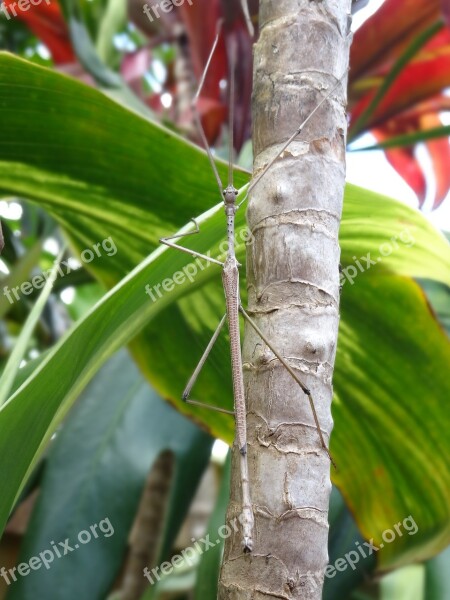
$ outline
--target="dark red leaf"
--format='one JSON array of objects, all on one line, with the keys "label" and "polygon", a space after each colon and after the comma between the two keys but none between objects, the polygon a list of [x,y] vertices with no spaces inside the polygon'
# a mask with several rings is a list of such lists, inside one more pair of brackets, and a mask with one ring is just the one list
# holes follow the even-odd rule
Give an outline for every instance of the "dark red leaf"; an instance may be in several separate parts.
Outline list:
[{"label": "dark red leaf", "polygon": [[181,6],[181,13],[187,30],[194,70],[198,82],[201,78],[211,50],[221,19],[225,21],[219,44],[213,57],[201,96],[202,100],[209,103],[212,107],[216,102],[216,108],[210,113],[209,122],[201,121],[208,132],[208,141],[213,142],[217,135],[220,130],[217,126],[216,120],[219,115],[223,115],[222,123],[226,122],[228,110],[216,110],[218,102],[224,107],[228,107],[228,98],[221,84],[227,82],[229,73],[227,46],[234,43],[237,50],[237,62],[235,66],[236,93],[235,102],[234,142],[236,150],[240,149],[250,134],[250,107],[252,72],[252,55],[251,48],[252,42],[249,37],[241,9],[239,0],[234,0],[227,6],[226,15],[222,12],[222,0],[198,0],[191,6],[185,4]]},{"label": "dark red leaf", "polygon": [[[421,102],[425,101],[431,96],[435,96],[450,85],[450,44],[423,53],[418,60],[414,61],[402,71],[384,98],[380,103],[367,126],[372,127],[380,125],[384,121]],[[351,110],[351,122],[355,122],[368,106],[376,93],[377,89],[386,73],[380,74],[372,79],[373,91],[365,95]]]},{"label": "dark red leaf", "polygon": [[[422,169],[414,154],[414,150],[410,148],[399,148],[385,151],[386,158],[391,165],[410,187],[411,187],[418,197],[419,203],[421,207],[426,197],[426,180]],[[392,132],[387,132],[382,129],[378,129],[371,132],[376,138],[378,142],[382,142],[392,136]]]},{"label": "dark red leaf", "polygon": [[[429,141],[426,145],[428,151],[432,162],[436,185],[435,198],[434,197],[433,209],[438,208],[449,193],[450,187],[450,146],[448,137],[438,139]],[[428,114],[422,116],[420,120],[420,129],[425,130],[442,126],[442,122],[437,114]]]},{"label": "dark red leaf", "polygon": [[402,49],[408,44],[411,39],[437,21],[441,15],[441,0],[408,0],[406,8],[404,0],[387,0],[377,12],[365,22],[361,28],[355,33],[351,49],[350,62],[351,66],[350,77],[352,81],[377,69],[382,65],[390,63],[398,57]]},{"label": "dark red leaf", "polygon": [[450,26],[450,0],[441,0],[442,11],[445,19],[448,25]]},{"label": "dark red leaf", "polygon": [[77,60],[71,45],[69,33],[59,6],[55,1],[50,3],[44,2],[33,6],[27,12],[17,9],[17,2],[14,0],[4,0],[10,14],[14,14],[15,9],[18,18],[25,22],[31,31],[46,45],[50,52],[55,63],[60,64],[71,63]]}]

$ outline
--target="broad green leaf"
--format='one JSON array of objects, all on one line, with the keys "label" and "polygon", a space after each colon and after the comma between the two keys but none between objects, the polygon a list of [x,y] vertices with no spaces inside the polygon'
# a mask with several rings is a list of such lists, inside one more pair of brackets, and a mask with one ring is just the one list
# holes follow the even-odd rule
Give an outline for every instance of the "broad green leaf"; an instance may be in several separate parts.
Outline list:
[{"label": "broad green leaf", "polygon": [[[41,568],[28,577],[19,578],[9,589],[8,600],[22,600],[51,597],[57,584],[59,600],[75,600],[81,598],[103,600],[115,580],[126,555],[129,534],[151,466],[161,452],[169,450],[174,454],[175,466],[170,499],[165,519],[167,524],[163,552],[167,553],[183,520],[204,469],[209,461],[212,438],[159,399],[139,372],[126,351],[122,350],[109,360],[87,387],[50,449],[38,500],[22,546],[20,562],[25,562],[45,549],[51,549],[49,541],[62,542],[68,538],[73,551],[59,560],[56,555],[49,570]],[[98,537],[83,545],[77,542],[78,534],[101,522],[105,535],[97,528]]]},{"label": "broad green leaf", "polygon": [[[382,567],[393,567],[404,554],[417,561],[428,558],[434,550],[445,548],[450,538],[450,508],[448,502],[450,486],[450,474],[447,463],[449,440],[444,432],[450,429],[450,414],[443,406],[443,401],[450,397],[450,381],[447,373],[450,362],[450,345],[440,325],[433,317],[423,292],[415,282],[395,275],[387,274],[358,280],[358,284],[344,290],[338,351],[335,370],[333,414],[335,421],[331,450],[338,457],[338,470],[334,478],[349,505],[353,507],[361,531],[367,539],[373,538],[376,546],[381,548],[379,560]],[[419,531],[408,521],[405,528],[403,524],[408,517],[412,517]],[[401,532],[394,533],[398,523]]]},{"label": "broad green leaf", "polygon": [[[345,190],[344,205],[340,235],[342,272],[343,285],[345,290],[370,275],[378,276],[390,272],[409,277],[431,279],[448,285],[450,280],[450,245],[444,236],[417,210],[409,208],[402,203],[374,192],[351,185],[347,185]],[[352,282],[352,275],[356,269],[357,274]]]},{"label": "broad green leaf", "polygon": [[[0,189],[27,196],[50,211],[66,229],[78,253],[111,236],[118,249],[114,256],[103,255],[85,266],[110,287],[120,281],[53,350],[0,413],[0,469],[8,482],[0,499],[0,521],[2,525],[39,452],[71,404],[103,362],[120,346],[130,342],[135,359],[160,394],[186,412],[178,397],[225,309],[218,267],[197,265],[185,254],[159,247],[151,256],[160,236],[172,232],[219,199],[205,155],[168,131],[118,107],[93,89],[3,54],[0,58],[0,86],[8,86],[7,100],[2,100],[0,152]],[[374,538],[411,513],[421,527],[415,537],[403,536],[379,553],[382,566],[432,556],[449,542],[448,511],[442,500],[450,478],[445,465],[433,472],[432,496],[428,474],[419,465],[437,465],[450,449],[445,430],[446,414],[441,402],[450,392],[445,375],[450,356],[448,340],[411,277],[423,277],[450,284],[450,245],[420,213],[393,200],[347,185],[341,233],[342,259],[346,280],[343,286],[341,332],[335,379],[335,431],[332,450],[340,470],[334,476],[363,533]],[[228,351],[225,337],[220,339],[194,392],[199,399],[229,408],[232,404]],[[190,247],[217,257],[225,229],[221,206],[199,218],[202,234],[182,240]],[[224,415],[189,408],[189,413],[216,435],[230,442],[234,423]],[[407,413],[408,430],[402,435],[393,415],[405,413],[406,405],[415,408]],[[244,213],[237,213],[238,239],[244,226]],[[236,182],[241,187],[249,176],[236,170]],[[180,271],[182,283],[172,286],[171,277]],[[43,103],[50,107],[45,120],[40,117]],[[239,261],[244,262],[243,243],[238,248]],[[388,494],[390,506],[379,506]],[[54,378],[54,372],[68,374],[63,378]],[[37,144],[40,151],[29,152]],[[7,457],[15,456],[14,466]],[[145,294],[146,285],[153,299]]]},{"label": "broad green leaf", "polygon": [[[7,87],[8,94],[0,94],[0,192],[28,197],[53,213],[72,235],[80,251],[111,236],[119,249],[113,261],[104,254],[86,266],[111,285],[119,280],[157,246],[161,236],[173,233],[193,217],[216,205],[220,198],[206,154],[162,127],[152,124],[114,103],[97,91],[58,73],[32,65],[8,54],[0,53],[0,92]],[[236,171],[236,187],[244,185],[250,179],[247,173]],[[45,105],[47,109],[45,121],[29,112]],[[219,163],[221,176],[226,176],[226,163]],[[17,134],[19,126],[21,130],[20,143]]]}]

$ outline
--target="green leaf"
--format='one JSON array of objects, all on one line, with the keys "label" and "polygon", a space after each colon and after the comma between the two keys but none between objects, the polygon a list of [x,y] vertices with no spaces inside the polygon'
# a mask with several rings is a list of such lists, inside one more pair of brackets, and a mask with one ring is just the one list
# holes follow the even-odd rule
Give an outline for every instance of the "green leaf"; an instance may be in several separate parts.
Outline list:
[{"label": "green leaf", "polygon": [[[111,69],[104,61],[109,62],[112,49],[111,44],[111,37],[106,43],[106,36],[112,34],[114,28],[125,16],[124,2],[117,2],[113,5],[107,6],[107,10],[101,23],[98,41],[98,54],[83,17],[82,5],[75,0],[62,0],[61,4],[69,29],[72,45],[79,60],[88,73],[92,75],[96,81],[111,98],[148,118],[152,118],[152,112],[130,89],[118,73]],[[115,8],[115,14],[111,13]]]},{"label": "green leaf", "polygon": [[347,184],[345,192],[340,234],[342,273],[341,278],[345,290],[369,276],[380,276],[390,273],[416,278],[424,278],[449,285],[450,279],[450,245],[444,236],[418,210],[408,207],[403,203],[371,191]]},{"label": "green leaf", "polygon": [[442,126],[412,133],[391,137],[387,140],[373,145],[361,148],[355,148],[355,151],[363,151],[382,150],[391,148],[408,147],[413,146],[418,143],[449,136],[450,134],[450,126]]},{"label": "green leaf", "polygon": [[10,293],[9,295],[12,300],[12,303],[5,291],[9,291],[13,288],[19,286],[24,282],[38,262],[42,249],[43,240],[41,239],[34,243],[32,247],[24,254],[20,257],[11,269],[9,274],[1,282],[3,292],[0,298],[0,317],[3,317],[11,308],[11,306],[14,302],[14,298]]},{"label": "green leaf", "polygon": [[[447,463],[450,439],[442,433],[450,428],[450,415],[442,406],[442,399],[450,397],[450,381],[444,364],[450,364],[450,344],[438,322],[433,318],[424,294],[414,281],[387,273],[358,280],[358,284],[344,289],[338,351],[335,370],[333,414],[336,424],[332,438],[331,451],[337,457],[338,469],[334,479],[355,515],[361,532],[368,539],[373,538],[376,546],[383,549],[376,555],[382,568],[393,568],[409,560],[424,560],[447,545],[450,538],[448,491],[450,487],[450,474]],[[403,524],[408,517],[412,517],[419,531],[410,523]],[[401,532],[394,533],[398,523]]]},{"label": "green leaf", "polygon": [[[169,261],[169,252],[159,249],[137,268],[116,287],[114,293],[106,295],[49,353],[32,375],[0,410],[0,446],[9,450],[0,457],[0,469],[8,483],[0,498],[0,513],[3,526],[15,499],[39,455],[39,451],[47,442],[58,424],[64,417],[78,395],[107,358],[125,343],[129,342],[141,329],[143,325],[170,303],[174,295],[179,296],[192,288],[188,279],[171,294],[164,295],[160,301],[152,303],[144,293],[145,285],[162,281],[170,268],[174,266],[180,271],[189,264],[189,257],[183,253],[176,253],[177,262]],[[229,440],[232,433],[232,423],[228,421],[221,428]],[[206,231],[206,240],[211,239],[211,228],[214,224],[211,218]],[[167,354],[167,361],[163,373],[169,375],[172,364]],[[216,424],[209,422],[210,429],[217,428],[221,418],[216,415]],[[211,270],[217,274],[217,269],[212,267],[201,272],[205,278]],[[56,362],[60,365],[58,373],[65,373],[64,377],[55,377]],[[155,268],[158,257],[165,258]],[[14,464],[8,460],[11,455],[15,456]],[[22,443],[24,431],[27,439],[26,443]],[[15,433],[20,430],[23,434],[18,437]],[[156,362],[151,367],[158,368]],[[160,364],[164,357],[160,355]]]},{"label": "green leaf", "polygon": [[99,24],[99,29],[96,42],[96,49],[101,60],[110,65],[117,52],[114,46],[115,35],[126,26],[127,8],[127,3],[123,0],[108,0],[106,7]]},{"label": "green leaf", "polygon": [[[0,128],[0,192],[28,197],[52,212],[70,233],[80,251],[111,236],[117,245],[118,251],[113,260],[104,254],[85,266],[110,285],[116,283],[137,264],[159,245],[159,237],[174,232],[192,218],[217,204],[220,198],[206,154],[167,130],[150,123],[109,100],[96,90],[53,71],[38,67],[5,53],[0,53],[0,89],[8,88],[8,95],[1,95]],[[238,188],[248,182],[249,174],[236,170],[236,184]],[[45,120],[37,116],[38,109],[45,105],[47,109]],[[227,168],[225,163],[219,162],[219,172],[225,178]]]},{"label": "green leaf", "polygon": [[[60,600],[85,598],[103,600],[115,579],[126,556],[128,537],[149,471],[160,453],[168,450],[174,454],[175,465],[170,500],[165,516],[166,528],[163,552],[167,553],[186,514],[200,478],[209,461],[212,439],[158,398],[137,370],[126,351],[122,349],[101,369],[82,395],[50,449],[38,500],[22,546],[20,562],[26,562],[46,549],[51,550],[50,541],[55,541],[57,547],[68,538],[73,551],[59,559],[55,557],[48,570],[41,568],[28,577],[21,577],[9,589],[8,600],[22,600],[51,597],[56,585]],[[77,542],[78,534],[101,522],[106,536],[97,528],[98,537],[83,545]]]},{"label": "green leaf", "polygon": [[24,357],[34,330],[41,316],[52,290],[54,282],[57,276],[58,267],[63,256],[64,250],[62,250],[57,258],[53,267],[50,272],[44,287],[27,318],[9,358],[1,377],[0,384],[0,407],[5,403],[10,393],[21,363]]},{"label": "green leaf", "polygon": [[[94,90],[54,73],[2,54],[0,58],[0,85],[8,88],[0,116],[0,189],[27,196],[50,211],[70,235],[75,251],[79,252],[111,237],[118,249],[115,255],[102,254],[85,267],[110,287],[119,282],[47,356],[0,414],[0,467],[5,483],[0,501],[0,526],[4,523],[16,497],[44,445],[75,399],[104,361],[120,346],[130,342],[134,358],[160,394],[207,427],[214,434],[230,442],[233,434],[233,420],[225,415],[183,405],[178,397],[225,309],[218,267],[193,262],[185,253],[159,248],[149,256],[161,238],[218,201],[218,193],[205,155],[175,135],[119,107]],[[378,540],[385,530],[412,514],[420,528],[416,536],[403,535],[377,555],[382,568],[432,556],[450,541],[444,491],[448,489],[449,471],[442,459],[450,450],[445,427],[449,420],[441,399],[449,396],[449,383],[445,376],[450,358],[449,342],[417,285],[409,278],[422,277],[450,284],[450,245],[419,212],[385,197],[347,185],[341,233],[343,271],[342,318],[335,377],[335,427],[332,450],[340,470],[334,476],[363,534]],[[195,389],[196,398],[229,409],[232,403],[228,346],[225,337],[221,337]],[[202,234],[182,240],[189,247],[216,257],[224,254],[219,248],[225,232],[223,211],[220,205],[199,218]],[[244,211],[237,212],[237,234],[240,241],[244,226]],[[236,169],[235,178],[238,187],[247,182],[248,175]],[[243,243],[238,246],[238,260],[245,262]],[[172,286],[173,274],[181,274],[182,283]],[[40,116],[43,104],[49,107],[45,120]],[[219,162],[219,172],[224,176],[226,167]]]}]

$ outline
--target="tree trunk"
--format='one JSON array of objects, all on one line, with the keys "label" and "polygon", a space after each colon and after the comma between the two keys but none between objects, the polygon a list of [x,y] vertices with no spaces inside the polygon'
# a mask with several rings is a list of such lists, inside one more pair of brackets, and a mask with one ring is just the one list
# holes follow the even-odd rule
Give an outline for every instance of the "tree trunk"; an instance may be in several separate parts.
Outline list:
[{"label": "tree trunk", "polygon": [[[248,250],[247,269],[249,312],[265,335],[289,362],[312,393],[322,430],[328,444],[332,426],[331,416],[332,382],[339,318],[339,250],[338,237],[345,177],[346,97],[345,78],[311,119],[302,132],[270,169],[251,194],[248,210],[248,223],[255,240]],[[241,532],[234,533],[226,541],[218,595],[219,600],[258,600],[278,598],[288,600],[320,600],[328,557],[328,506],[331,487],[329,458],[321,446],[307,397],[287,371],[247,324],[243,352],[248,422],[248,453],[250,486],[255,519],[254,550],[250,555],[242,553]],[[254,170],[256,176],[279,151],[298,126],[333,88],[347,69],[349,53],[351,0],[260,0],[260,37],[255,47],[253,109]],[[227,517],[229,523],[242,512],[239,479],[239,451],[235,444],[233,451],[231,496]]]}]

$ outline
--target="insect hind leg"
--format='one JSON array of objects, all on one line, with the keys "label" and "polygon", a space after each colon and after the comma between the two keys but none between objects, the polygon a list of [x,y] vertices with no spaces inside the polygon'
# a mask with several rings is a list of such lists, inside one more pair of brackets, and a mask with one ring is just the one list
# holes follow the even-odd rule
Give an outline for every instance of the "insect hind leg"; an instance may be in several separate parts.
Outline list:
[{"label": "insect hind leg", "polygon": [[270,349],[300,387],[307,397],[310,405],[314,420],[321,444],[335,469],[337,468],[335,463],[325,442],[312,395],[310,390],[301,380],[293,368],[285,359],[274,347],[261,330],[245,310],[241,304],[239,308],[240,312],[259,336]]},{"label": "insect hind leg", "polygon": [[225,324],[227,315],[225,313],[220,322],[203,354],[186,387],[183,393],[182,398],[185,402],[194,405],[224,413],[234,415],[234,411],[231,411],[196,401],[189,398],[192,389],[207,359]]}]

